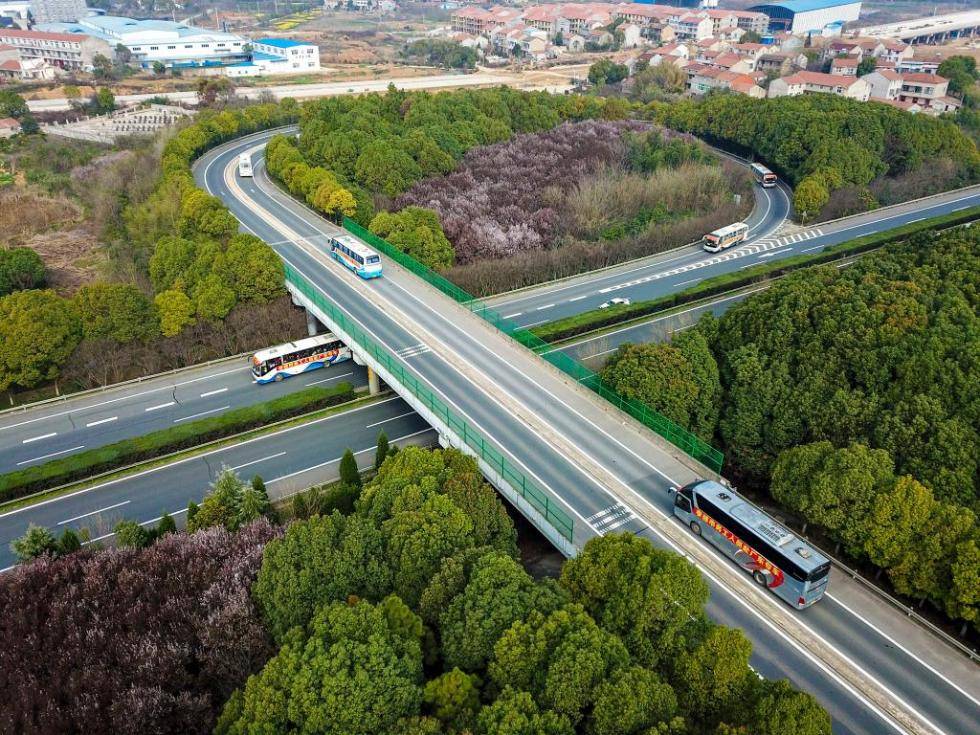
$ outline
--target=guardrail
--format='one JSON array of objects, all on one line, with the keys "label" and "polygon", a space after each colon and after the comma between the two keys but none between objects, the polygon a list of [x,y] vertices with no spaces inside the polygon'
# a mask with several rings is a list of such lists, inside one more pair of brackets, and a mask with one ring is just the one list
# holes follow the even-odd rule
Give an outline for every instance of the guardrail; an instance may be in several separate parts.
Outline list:
[{"label": "guardrail", "polygon": [[286,281],[319,309],[355,342],[360,349],[373,359],[451,430],[485,462],[496,470],[509,485],[535,508],[560,535],[571,543],[573,539],[574,524],[571,518],[561,510],[549,499],[548,495],[516,468],[476,430],[454,412],[418,379],[404,368],[383,348],[342,311],[324,298],[302,274],[288,263],[284,263]]},{"label": "guardrail", "polygon": [[344,228],[371,245],[411,272],[415,274],[502,332],[536,353],[555,367],[590,389],[692,457],[716,472],[720,473],[724,457],[722,453],[663,415],[639,401],[624,397],[602,382],[600,376],[564,353],[550,351],[551,345],[530,331],[501,316],[497,311],[360,225],[345,216]]}]

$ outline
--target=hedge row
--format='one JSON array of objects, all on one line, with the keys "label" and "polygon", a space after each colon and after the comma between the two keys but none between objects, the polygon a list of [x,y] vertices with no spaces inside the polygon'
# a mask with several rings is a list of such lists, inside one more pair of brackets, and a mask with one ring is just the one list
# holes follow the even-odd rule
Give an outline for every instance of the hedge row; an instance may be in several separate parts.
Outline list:
[{"label": "hedge row", "polygon": [[178,425],[82,452],[70,456],[0,475],[0,502],[6,502],[28,494],[180,450],[312,411],[350,401],[354,398],[354,388],[350,383],[344,382],[332,388],[312,387],[262,403],[233,410],[220,415]]},{"label": "hedge row", "polygon": [[761,264],[745,270],[715,276],[682,291],[654,299],[635,303],[628,306],[614,306],[607,309],[596,309],[534,327],[530,330],[540,338],[551,343],[598,329],[664,311],[670,308],[770,279],[803,268],[835,261],[880,247],[919,232],[950,227],[980,218],[980,206],[978,206],[847,241],[827,248],[817,253],[793,256],[776,262]]}]

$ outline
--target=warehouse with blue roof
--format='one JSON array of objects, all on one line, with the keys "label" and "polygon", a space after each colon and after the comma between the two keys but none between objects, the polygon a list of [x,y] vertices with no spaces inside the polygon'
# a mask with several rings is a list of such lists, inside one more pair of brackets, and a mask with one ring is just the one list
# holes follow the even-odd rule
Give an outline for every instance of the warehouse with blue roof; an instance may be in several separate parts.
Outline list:
[{"label": "warehouse with blue roof", "polygon": [[785,0],[781,1],[752,6],[749,10],[766,14],[770,18],[769,31],[787,31],[798,35],[815,34],[823,34],[826,29],[832,29],[831,35],[838,33],[844,23],[857,20],[861,10],[861,1],[851,2],[847,0]]}]

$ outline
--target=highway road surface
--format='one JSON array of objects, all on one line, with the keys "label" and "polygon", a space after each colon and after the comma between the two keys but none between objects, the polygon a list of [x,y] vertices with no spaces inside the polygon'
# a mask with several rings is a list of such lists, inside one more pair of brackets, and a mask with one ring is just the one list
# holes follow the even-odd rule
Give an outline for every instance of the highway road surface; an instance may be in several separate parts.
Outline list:
[{"label": "highway road surface", "polygon": [[[647,534],[658,544],[687,551],[707,572],[713,594],[709,612],[714,619],[744,629],[755,644],[754,664],[764,676],[785,676],[817,696],[833,715],[837,733],[907,732],[882,709],[912,713],[915,732],[971,733],[980,717],[980,687],[965,669],[965,684],[938,671],[961,673],[948,651],[940,651],[933,664],[920,656],[908,654],[864,621],[873,618],[871,609],[853,609],[847,600],[826,601],[794,617],[795,632],[804,631],[814,644],[807,648],[773,623],[787,613],[785,608],[760,610],[772,597],[748,584],[700,544],[692,545],[667,518],[669,507],[665,487],[692,475],[686,462],[621,422],[618,413],[603,408],[539,365],[538,361],[390,264],[383,279],[365,284],[326,259],[321,250],[331,226],[280,192],[260,174],[254,179],[237,180],[234,168],[240,152],[257,149],[264,136],[260,134],[210,152],[195,169],[198,182],[227,203],[246,228],[264,238],[312,281],[323,297],[337,304],[470,423],[478,427],[516,464],[562,501],[574,517],[578,538],[615,531]],[[864,678],[861,688],[829,668],[815,650],[845,658]]]},{"label": "highway road surface", "polygon": [[227,411],[263,402],[311,386],[330,387],[342,382],[350,382],[356,387],[366,385],[366,371],[350,360],[280,382],[260,386],[253,383],[248,357],[232,359],[124,384],[66,399],[0,413],[0,472],[8,472],[66,457],[79,452],[187,422],[219,415]]},{"label": "highway road surface", "polygon": [[529,327],[597,308],[613,297],[625,297],[634,302],[653,299],[689,288],[710,277],[801,254],[817,252],[829,246],[859,237],[980,205],[980,185],[836,221],[788,231],[784,234],[774,233],[766,226],[758,225],[748,243],[713,255],[693,246],[614,267],[488,299],[489,303],[517,324]]}]

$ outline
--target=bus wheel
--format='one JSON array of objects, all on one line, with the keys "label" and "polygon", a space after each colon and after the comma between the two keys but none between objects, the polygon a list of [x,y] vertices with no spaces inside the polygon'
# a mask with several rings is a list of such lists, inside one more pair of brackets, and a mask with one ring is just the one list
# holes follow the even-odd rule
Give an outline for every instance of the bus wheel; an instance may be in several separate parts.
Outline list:
[{"label": "bus wheel", "polygon": [[766,577],[761,571],[757,570],[753,572],[753,578],[759,585],[764,587],[768,587],[767,581]]},{"label": "bus wheel", "polygon": [[701,534],[701,530],[699,524],[694,521],[690,521],[690,528],[694,534],[700,536]]},{"label": "bus wheel", "polygon": [[279,373],[275,376],[274,380],[277,382],[281,382],[284,378],[283,373]]}]

